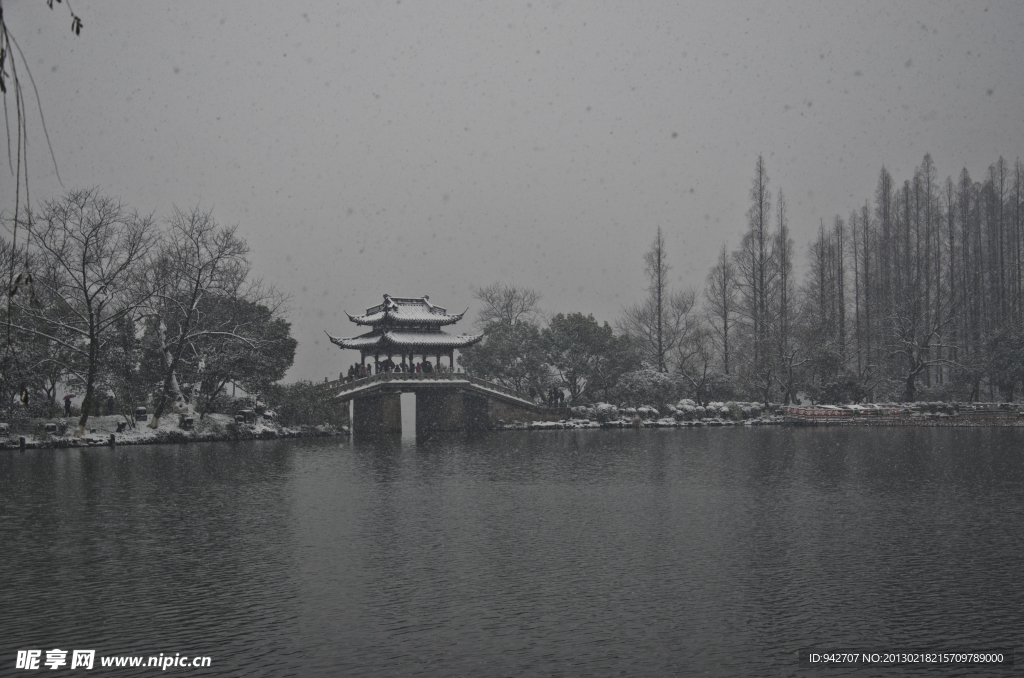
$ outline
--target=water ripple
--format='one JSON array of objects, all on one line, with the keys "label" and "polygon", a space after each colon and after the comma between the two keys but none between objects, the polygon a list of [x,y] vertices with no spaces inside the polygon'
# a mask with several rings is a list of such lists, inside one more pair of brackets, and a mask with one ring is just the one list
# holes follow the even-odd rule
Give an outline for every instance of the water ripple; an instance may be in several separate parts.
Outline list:
[{"label": "water ripple", "polygon": [[[1020,431],[717,429],[716,430],[524,432],[434,439],[417,445],[406,440],[265,442],[197,447],[5,452],[0,466],[0,675],[13,674],[15,649],[95,649],[99,655],[208,654],[214,664],[196,675],[318,676],[585,675],[795,675],[797,649],[932,650],[1009,648],[1023,645],[1024,591],[1019,527],[1024,517],[1024,465]],[[971,675],[964,667],[898,669],[900,675]],[[830,675],[892,675],[894,670],[833,670]],[[148,674],[122,667],[119,676]]]}]

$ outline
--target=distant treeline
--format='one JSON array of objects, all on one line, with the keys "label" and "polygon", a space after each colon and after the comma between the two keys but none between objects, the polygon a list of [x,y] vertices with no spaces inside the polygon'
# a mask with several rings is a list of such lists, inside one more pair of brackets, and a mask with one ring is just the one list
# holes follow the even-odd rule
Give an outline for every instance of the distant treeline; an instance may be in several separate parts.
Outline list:
[{"label": "distant treeline", "polygon": [[933,159],[927,154],[911,176],[899,184],[883,166],[874,197],[820,228],[810,247],[803,285],[794,278],[794,256],[786,200],[781,189],[773,197],[764,160],[758,157],[750,191],[747,229],[735,251],[723,245],[701,291],[668,289],[669,264],[660,227],[644,261],[649,284],[647,297],[624,312],[615,329],[582,314],[556,315],[544,327],[535,291],[496,284],[476,291],[484,308],[477,322],[489,333],[485,342],[463,352],[462,363],[468,371],[520,388],[544,392],[553,385],[568,391],[572,402],[666,403],[687,396],[702,402],[736,400],[791,403],[801,394],[816,402],[1013,399],[1024,379],[1024,166],[1018,159],[1011,169],[1001,156],[978,182],[965,170],[940,182]]},{"label": "distant treeline", "polygon": [[154,427],[164,413],[190,403],[201,413],[212,410],[230,385],[237,384],[250,393],[261,393],[292,365],[296,344],[282,313],[282,297],[251,278],[247,245],[233,227],[219,226],[209,212],[175,210],[165,221],[142,215],[96,190],[79,190],[4,219],[9,238],[0,238],[0,275],[8,290],[0,311],[4,337],[0,368],[0,402],[6,418],[54,415],[59,391],[83,397],[78,427],[80,436],[91,413],[105,412],[110,403],[127,416],[140,404],[152,407]]}]

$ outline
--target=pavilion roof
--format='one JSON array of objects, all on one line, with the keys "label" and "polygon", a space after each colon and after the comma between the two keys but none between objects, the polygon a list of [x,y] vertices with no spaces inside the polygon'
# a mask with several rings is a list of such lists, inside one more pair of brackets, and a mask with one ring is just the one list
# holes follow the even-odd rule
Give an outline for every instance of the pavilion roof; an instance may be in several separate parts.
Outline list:
[{"label": "pavilion roof", "polygon": [[395,297],[385,294],[383,303],[367,309],[365,314],[356,316],[346,313],[350,320],[358,325],[381,326],[387,327],[427,325],[439,326],[452,324],[461,320],[465,313],[457,314],[448,314],[446,309],[432,304],[427,296],[419,298],[405,298]]},{"label": "pavilion roof", "polygon": [[480,341],[484,334],[468,335],[451,335],[439,330],[421,331],[397,329],[384,331],[376,330],[366,334],[351,338],[337,338],[328,334],[330,341],[341,348],[368,351],[377,349],[383,352],[389,349],[396,351],[418,352],[422,350],[439,349],[457,349],[467,347]]}]

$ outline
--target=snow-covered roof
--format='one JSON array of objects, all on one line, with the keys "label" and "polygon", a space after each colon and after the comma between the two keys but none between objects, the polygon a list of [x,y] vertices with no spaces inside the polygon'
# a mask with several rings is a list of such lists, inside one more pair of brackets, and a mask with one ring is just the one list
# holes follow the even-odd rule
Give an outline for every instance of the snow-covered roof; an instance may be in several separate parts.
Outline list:
[{"label": "snow-covered roof", "polygon": [[431,304],[427,296],[419,298],[403,298],[395,297],[385,294],[383,303],[367,309],[365,314],[356,316],[346,313],[350,320],[358,325],[381,326],[387,327],[392,326],[428,325],[439,326],[452,324],[461,320],[465,313],[457,314],[448,314],[445,308]]},{"label": "snow-covered roof", "polygon": [[439,330],[426,331],[393,330],[383,331],[377,330],[354,338],[337,338],[328,334],[330,341],[341,348],[367,351],[371,349],[403,349],[410,350],[434,348],[453,349],[462,348],[479,342],[484,334],[468,335],[450,335]]}]

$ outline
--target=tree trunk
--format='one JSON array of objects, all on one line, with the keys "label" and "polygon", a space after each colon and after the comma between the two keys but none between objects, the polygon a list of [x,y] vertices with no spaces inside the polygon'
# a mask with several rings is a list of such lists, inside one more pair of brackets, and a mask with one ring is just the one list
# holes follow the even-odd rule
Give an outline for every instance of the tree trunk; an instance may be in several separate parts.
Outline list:
[{"label": "tree trunk", "polygon": [[76,439],[84,436],[91,408],[93,403],[95,387],[94,386],[97,371],[98,355],[98,342],[95,336],[90,337],[89,356],[89,361],[87,373],[86,388],[81,408],[81,413],[75,435]]},{"label": "tree trunk", "polygon": [[176,409],[176,405],[182,398],[176,376],[176,370],[179,360],[182,346],[178,346],[178,350],[173,356],[166,342],[166,327],[162,319],[158,324],[158,336],[161,343],[165,348],[162,350],[166,371],[160,399],[154,411],[149,427],[153,429],[157,429],[165,407],[168,401],[168,394],[174,394],[175,398],[172,408]]},{"label": "tree trunk", "polygon": [[914,402],[916,394],[916,385],[915,383],[917,374],[914,369],[910,369],[906,379],[905,387],[904,402]]}]

